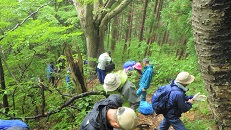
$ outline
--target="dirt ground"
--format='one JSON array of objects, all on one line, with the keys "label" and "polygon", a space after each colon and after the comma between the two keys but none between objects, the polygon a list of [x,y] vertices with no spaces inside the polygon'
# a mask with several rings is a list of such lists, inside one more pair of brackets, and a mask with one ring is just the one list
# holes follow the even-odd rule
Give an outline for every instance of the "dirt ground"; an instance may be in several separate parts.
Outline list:
[{"label": "dirt ground", "polygon": [[[163,116],[161,115],[156,115],[155,113],[152,115],[144,115],[140,113],[138,113],[138,125],[136,129],[134,130],[157,130],[159,125],[162,120]],[[151,102],[151,95],[147,95],[147,101],[150,102]],[[173,128],[169,128],[169,130],[174,130]],[[138,126],[142,126],[142,128],[138,128]]]}]

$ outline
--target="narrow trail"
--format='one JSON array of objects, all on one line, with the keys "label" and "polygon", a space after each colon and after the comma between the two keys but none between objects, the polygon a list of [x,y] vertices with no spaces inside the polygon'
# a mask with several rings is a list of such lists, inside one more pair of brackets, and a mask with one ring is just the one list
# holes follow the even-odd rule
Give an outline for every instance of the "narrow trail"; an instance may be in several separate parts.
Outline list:
[{"label": "narrow trail", "polygon": [[[163,116],[161,115],[156,115],[155,113],[152,115],[144,115],[140,113],[138,113],[138,125],[140,124],[147,124],[150,126],[147,128],[145,128],[145,125],[142,126],[144,126],[143,129],[144,130],[157,130],[159,125],[162,120]],[[150,104],[151,100],[151,95],[147,95],[147,100]],[[134,130],[140,130],[142,129],[137,128]],[[169,130],[174,130],[173,128],[169,128]]]}]

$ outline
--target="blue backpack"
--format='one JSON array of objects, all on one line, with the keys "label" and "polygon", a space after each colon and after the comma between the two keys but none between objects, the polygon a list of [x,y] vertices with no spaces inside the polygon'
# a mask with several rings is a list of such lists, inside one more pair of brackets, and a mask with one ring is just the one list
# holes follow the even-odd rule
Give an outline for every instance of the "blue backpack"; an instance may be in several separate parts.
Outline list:
[{"label": "blue backpack", "polygon": [[145,115],[151,115],[155,112],[154,111],[151,104],[149,102],[145,101],[140,101],[140,104],[138,112],[139,112]]},{"label": "blue backpack", "polygon": [[[167,113],[169,109],[167,109],[167,105],[169,98],[169,94],[170,96],[171,91],[173,91],[171,85],[165,85],[167,86],[162,86],[158,87],[158,88],[152,96],[151,102],[152,104],[152,106],[156,114],[167,114]],[[176,89],[175,91],[177,91]]]}]

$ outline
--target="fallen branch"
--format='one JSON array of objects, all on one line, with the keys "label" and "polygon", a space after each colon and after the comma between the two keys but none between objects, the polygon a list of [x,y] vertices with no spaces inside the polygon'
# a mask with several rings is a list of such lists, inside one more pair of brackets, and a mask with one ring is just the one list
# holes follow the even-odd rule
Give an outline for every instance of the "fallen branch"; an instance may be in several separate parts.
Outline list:
[{"label": "fallen branch", "polygon": [[110,96],[108,94],[107,95],[105,91],[89,91],[91,92],[87,92],[80,94],[76,95],[73,97],[69,99],[70,100],[66,102],[59,107],[46,113],[39,114],[35,116],[27,117],[20,117],[22,118],[17,117],[13,117],[8,114],[2,113],[0,114],[4,114],[9,117],[13,119],[26,119],[24,120],[36,119],[44,117],[47,117],[47,121],[48,120],[50,115],[60,112],[62,109],[68,106],[76,100],[80,98],[86,97],[92,95],[104,95],[106,97]]}]

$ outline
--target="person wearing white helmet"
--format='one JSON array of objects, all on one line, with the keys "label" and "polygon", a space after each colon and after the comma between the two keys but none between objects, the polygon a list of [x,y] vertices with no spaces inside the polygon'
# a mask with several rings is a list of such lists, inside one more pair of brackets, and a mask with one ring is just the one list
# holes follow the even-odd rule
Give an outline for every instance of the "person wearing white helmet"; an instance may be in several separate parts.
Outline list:
[{"label": "person wearing white helmet", "polygon": [[137,121],[137,116],[134,110],[130,108],[126,107],[122,107],[123,100],[120,95],[116,94],[112,94],[107,98],[103,100],[101,100],[94,105],[93,108],[87,115],[84,119],[80,127],[80,130],[113,130],[114,128],[117,129],[132,130],[136,127]]}]

